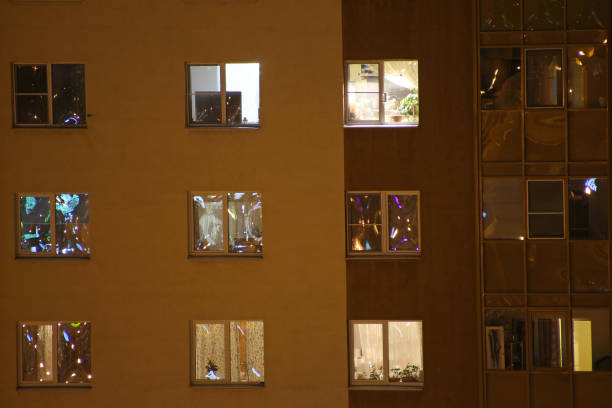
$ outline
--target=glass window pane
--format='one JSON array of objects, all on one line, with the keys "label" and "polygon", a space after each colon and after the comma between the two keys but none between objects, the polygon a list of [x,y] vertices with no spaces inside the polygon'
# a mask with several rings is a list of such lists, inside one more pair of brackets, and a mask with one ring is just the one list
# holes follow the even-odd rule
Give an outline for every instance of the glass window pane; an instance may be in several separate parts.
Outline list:
[{"label": "glass window pane", "polygon": [[487,370],[525,370],[526,353],[525,346],[525,318],[523,312],[518,310],[488,310],[486,313],[486,327],[485,334]]},{"label": "glass window pane", "polygon": [[521,179],[506,178],[508,179],[483,178],[483,231],[485,239],[498,239],[502,238],[513,239],[524,239],[523,206],[523,183]]},{"label": "glass window pane", "polygon": [[26,196],[20,198],[20,250],[24,253],[48,253],[52,251],[50,223],[50,198],[42,196]]},{"label": "glass window pane", "polygon": [[609,254],[609,246],[607,241],[593,241],[579,240],[570,242],[571,272],[572,280],[572,292],[577,293],[591,292],[598,293],[605,293],[609,292],[608,274]]},{"label": "glass window pane", "polygon": [[481,0],[480,5],[480,31],[514,31],[520,29],[520,0]]},{"label": "glass window pane", "polygon": [[607,120],[607,111],[568,111],[568,118],[569,161],[604,161],[608,160],[608,143]]},{"label": "glass window pane", "polygon": [[559,30],[563,28],[563,0],[524,0],[524,22],[525,30]]},{"label": "glass window pane", "polygon": [[349,247],[351,252],[382,252],[382,224],[376,225],[364,225],[350,226],[349,228],[350,238]]},{"label": "glass window pane", "polygon": [[559,107],[563,106],[563,73],[562,50],[531,50],[526,52],[527,62],[526,88],[527,98],[527,106],[532,107]]},{"label": "glass window pane", "polygon": [[388,228],[389,234],[388,251],[419,251],[419,216],[418,212],[419,208],[419,196],[416,194],[391,194],[387,197],[388,201]]},{"label": "glass window pane", "polygon": [[48,115],[48,99],[46,95],[18,95],[16,98],[16,124],[48,124],[49,120]]},{"label": "glass window pane", "polygon": [[525,152],[526,160],[531,162],[536,161],[565,161],[565,112],[558,110],[539,110],[525,112]]},{"label": "glass window pane", "polygon": [[84,125],[86,122],[85,99],[85,66],[82,64],[52,64],[52,97],[53,123],[68,126]]},{"label": "glass window pane", "polygon": [[529,238],[564,238],[564,218],[563,214],[529,214]]},{"label": "glass window pane", "polygon": [[217,381],[226,379],[225,356],[225,325],[221,323],[197,323],[195,327],[195,379],[200,380]]},{"label": "glass window pane", "polygon": [[379,97],[379,93],[372,93],[354,92],[348,94],[349,120],[352,121],[378,121],[380,117]]},{"label": "glass window pane", "polygon": [[605,108],[607,105],[607,85],[608,81],[607,74],[607,45],[595,46],[590,46],[574,46],[568,47],[568,107],[573,108]]},{"label": "glass window pane", "polygon": [[58,381],[68,383],[88,383],[92,381],[91,365],[90,342],[90,324],[87,322],[62,322],[58,324]]},{"label": "glass window pane", "polygon": [[380,111],[379,66],[376,62],[372,64],[348,64],[348,80],[347,87],[348,99],[347,104],[349,115],[349,121],[378,121],[380,118]]},{"label": "glass window pane", "polygon": [[378,323],[367,324],[362,322],[361,324],[353,324],[353,362],[354,370],[352,379],[357,380],[364,380],[379,381],[384,380],[383,357],[383,325]]},{"label": "glass window pane", "polygon": [[385,123],[391,123],[418,124],[419,118],[418,77],[418,63],[415,59],[411,61],[388,61],[384,62],[384,93],[383,97],[385,117]]},{"label": "glass window pane", "polygon": [[609,309],[597,308],[574,308],[572,311],[573,335],[573,345],[574,367],[574,371],[589,371],[610,370],[610,318]]},{"label": "glass window pane", "polygon": [[47,65],[15,65],[15,93],[47,93]]},{"label": "glass window pane", "polygon": [[53,326],[49,324],[45,325],[41,325],[23,324],[21,330],[22,358],[21,376],[22,381],[33,382],[50,382],[54,381],[53,346]]},{"label": "glass window pane", "polygon": [[358,194],[354,193],[350,193],[348,196],[349,225],[362,224],[370,225],[373,224],[382,224],[381,201],[381,197],[380,193],[362,193]]},{"label": "glass window pane", "polygon": [[520,112],[485,112],[482,112],[482,160],[487,162],[506,161],[521,161],[522,157],[522,121]]},{"label": "glass window pane", "polygon": [[221,99],[221,93],[199,93],[191,96],[191,110],[192,108],[191,116],[191,122],[195,123],[212,124],[219,124],[222,122]]},{"label": "glass window pane", "polygon": [[391,320],[388,324],[389,358],[389,382],[413,383],[417,382],[422,384],[424,369],[423,365],[422,346],[422,322],[418,321],[404,322],[393,322]]},{"label": "glass window pane", "polygon": [[57,194],[55,198],[56,245],[56,253],[65,255],[86,254],[90,254],[89,240],[89,209],[88,194]]},{"label": "glass window pane", "polygon": [[190,80],[190,101],[191,105],[190,120],[193,123],[220,124],[222,120],[221,103],[221,91],[220,66],[216,65],[209,66],[189,66]]},{"label": "glass window pane", "polygon": [[568,11],[567,24],[569,29],[591,29],[608,28],[610,20],[610,0],[567,0]]},{"label": "glass window pane", "polygon": [[349,76],[347,92],[372,92],[379,93],[379,63],[367,63],[363,64],[359,63],[350,63],[348,66],[348,74]]},{"label": "glass window pane", "polygon": [[523,242],[516,240],[505,240],[493,241],[492,240],[484,242],[483,249],[484,284],[486,293],[524,293],[524,266],[523,268],[524,257]]},{"label": "glass window pane", "polygon": [[565,318],[562,314],[549,312],[532,312],[532,327],[533,347],[532,351],[534,368],[564,368],[566,359],[566,337]]},{"label": "glass window pane", "polygon": [[227,93],[226,110],[227,124],[259,124],[259,100],[260,96],[259,83],[259,76],[260,68],[259,63],[226,64],[226,87]]},{"label": "glass window pane", "polygon": [[552,213],[563,212],[563,182],[559,180],[551,181],[538,181],[530,180],[528,183],[528,190],[529,194],[528,203],[530,213]]},{"label": "glass window pane", "polygon": [[225,248],[224,238],[223,217],[224,195],[196,195],[193,197],[194,241],[194,251],[223,251]]},{"label": "glass window pane", "polygon": [[262,252],[262,197],[261,193],[254,192],[250,193],[228,193],[229,235],[229,253],[258,253]]},{"label": "glass window pane", "polygon": [[486,110],[495,109],[521,109],[521,48],[483,48],[481,51],[481,76],[480,80],[481,92],[481,108]]},{"label": "glass window pane", "polygon": [[586,179],[570,179],[568,183],[570,226],[570,239],[579,239],[604,240],[608,239],[608,179],[588,178]]},{"label": "glass window pane", "polygon": [[527,289],[529,293],[568,293],[568,262],[566,252],[566,242],[559,240],[536,240],[527,242]]},{"label": "glass window pane", "polygon": [[220,66],[216,65],[204,65],[202,66],[189,66],[190,80],[190,93],[203,92],[221,92],[220,73]]},{"label": "glass window pane", "polygon": [[231,379],[232,383],[248,382],[264,383],[264,323],[261,321],[231,321],[230,326],[231,373]]}]

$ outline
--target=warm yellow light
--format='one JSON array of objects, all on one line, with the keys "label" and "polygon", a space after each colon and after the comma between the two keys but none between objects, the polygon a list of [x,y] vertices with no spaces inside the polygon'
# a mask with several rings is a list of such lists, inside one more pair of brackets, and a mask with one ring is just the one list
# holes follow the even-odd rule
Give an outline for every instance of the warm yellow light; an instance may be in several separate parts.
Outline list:
[{"label": "warm yellow light", "polygon": [[592,335],[591,320],[578,320],[574,319],[573,322],[574,370],[577,371],[592,371]]}]

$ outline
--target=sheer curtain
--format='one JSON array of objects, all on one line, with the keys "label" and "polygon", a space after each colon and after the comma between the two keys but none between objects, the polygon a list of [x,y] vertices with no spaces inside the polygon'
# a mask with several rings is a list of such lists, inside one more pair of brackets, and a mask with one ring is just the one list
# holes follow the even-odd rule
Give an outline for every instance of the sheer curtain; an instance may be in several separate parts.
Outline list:
[{"label": "sheer curtain", "polygon": [[382,372],[383,362],[383,325],[379,323],[374,324],[356,324],[353,326],[354,366],[355,367],[354,378],[359,379],[368,380],[373,369],[379,376]]}]

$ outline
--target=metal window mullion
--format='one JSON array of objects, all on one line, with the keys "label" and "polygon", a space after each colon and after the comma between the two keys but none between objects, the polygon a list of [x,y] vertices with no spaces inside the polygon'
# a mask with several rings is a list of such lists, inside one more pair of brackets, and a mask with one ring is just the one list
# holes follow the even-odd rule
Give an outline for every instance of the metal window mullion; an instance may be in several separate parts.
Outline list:
[{"label": "metal window mullion", "polygon": [[52,102],[53,104],[52,97],[52,70],[53,64],[46,64],[47,66],[47,89],[48,111],[48,119],[47,124],[52,125],[54,124],[53,117]]},{"label": "metal window mullion", "polygon": [[384,378],[383,382],[386,384],[390,384],[389,377],[389,349],[388,326],[388,321],[385,321],[382,323],[383,327],[383,374]]},{"label": "metal window mullion", "polygon": [[231,321],[227,320],[222,324],[224,324],[225,338],[225,351],[224,355],[226,367],[226,376],[225,383],[230,384],[232,383],[232,374],[231,357],[232,353],[231,346],[231,341],[230,337],[231,333],[230,328]]},{"label": "metal window mullion", "polygon": [[53,367],[54,371],[52,373],[52,379],[54,383],[59,383],[59,375],[58,346],[58,337],[59,333],[58,328],[58,322],[52,322],[52,351]]},{"label": "metal window mullion", "polygon": [[224,229],[224,253],[229,255],[229,242],[230,238],[229,233],[229,213],[228,192],[223,192],[224,201],[223,202],[223,219],[225,220],[224,225],[223,231]]},{"label": "metal window mullion", "polygon": [[226,63],[220,65],[220,71],[221,101],[222,121],[222,125],[226,125],[227,120],[226,103],[226,92],[227,94],[226,87]]},{"label": "metal window mullion", "polygon": [[382,240],[381,244],[382,244],[381,252],[385,254],[389,253],[388,248],[389,247],[388,242],[389,229],[388,202],[388,196],[387,192],[380,192],[381,200],[381,204],[382,226],[381,230]]},{"label": "metal window mullion", "polygon": [[378,61],[379,73],[379,121],[378,121],[381,125],[385,123],[384,100],[384,61]]},{"label": "metal window mullion", "polygon": [[51,243],[51,256],[58,255],[57,251],[56,232],[56,217],[55,204],[56,194],[50,194],[49,196],[50,202],[50,206],[49,210],[50,214],[50,221]]}]

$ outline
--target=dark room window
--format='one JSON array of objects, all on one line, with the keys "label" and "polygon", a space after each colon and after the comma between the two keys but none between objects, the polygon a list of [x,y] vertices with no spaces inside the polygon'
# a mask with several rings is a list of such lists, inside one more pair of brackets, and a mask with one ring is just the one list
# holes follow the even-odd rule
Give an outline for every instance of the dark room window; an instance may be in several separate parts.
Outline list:
[{"label": "dark room window", "polygon": [[562,180],[528,180],[528,212],[529,238],[564,238],[564,188]]}]

